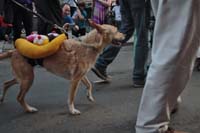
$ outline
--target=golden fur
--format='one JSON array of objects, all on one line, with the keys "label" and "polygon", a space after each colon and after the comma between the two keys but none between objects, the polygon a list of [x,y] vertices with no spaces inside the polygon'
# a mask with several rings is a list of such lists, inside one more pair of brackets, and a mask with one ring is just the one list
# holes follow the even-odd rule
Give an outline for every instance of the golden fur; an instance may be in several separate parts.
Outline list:
[{"label": "golden fur", "polygon": [[[43,63],[43,67],[47,69],[48,71],[64,78],[70,80],[70,90],[69,94],[68,101],[69,110],[71,114],[80,114],[79,110],[75,109],[74,104],[74,99],[76,95],[76,92],[80,82],[82,82],[87,88],[87,95],[89,100],[94,101],[92,94],[92,85],[86,76],[87,73],[91,68],[94,64],[99,54],[103,49],[106,46],[111,43],[112,39],[120,40],[124,39],[124,35],[118,32],[114,26],[108,25],[99,25],[89,20],[91,26],[95,28],[83,38],[81,42],[71,39],[65,40],[60,49],[54,55],[44,58]],[[11,57],[11,63],[14,75],[14,79],[4,82],[3,95],[1,99],[0,99],[2,103],[6,93],[9,87],[15,84],[20,83],[20,91],[17,97],[17,99],[22,106],[26,112],[36,112],[37,109],[29,105],[25,100],[25,96],[32,84],[34,79],[34,73],[33,68],[21,54],[16,50],[12,50],[7,52],[0,55],[0,59]]]}]

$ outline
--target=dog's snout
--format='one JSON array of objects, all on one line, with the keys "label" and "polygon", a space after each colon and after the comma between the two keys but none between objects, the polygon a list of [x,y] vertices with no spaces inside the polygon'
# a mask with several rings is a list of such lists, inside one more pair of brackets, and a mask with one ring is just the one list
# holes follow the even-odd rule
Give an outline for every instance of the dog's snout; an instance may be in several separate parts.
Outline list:
[{"label": "dog's snout", "polygon": [[121,33],[120,32],[121,36],[121,40],[124,40],[125,38],[125,34]]},{"label": "dog's snout", "polygon": [[115,39],[118,40],[124,40],[125,38],[125,34],[118,32]]}]

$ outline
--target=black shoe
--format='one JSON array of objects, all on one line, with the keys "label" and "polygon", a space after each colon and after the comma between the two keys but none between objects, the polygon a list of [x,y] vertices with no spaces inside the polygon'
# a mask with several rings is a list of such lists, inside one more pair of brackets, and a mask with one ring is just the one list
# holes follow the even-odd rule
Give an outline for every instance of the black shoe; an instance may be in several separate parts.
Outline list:
[{"label": "black shoe", "polygon": [[101,69],[96,67],[94,67],[90,69],[98,76],[96,77],[98,77],[103,80],[110,80],[111,78],[111,76],[107,75],[106,70],[105,69]]},{"label": "black shoe", "polygon": [[145,84],[145,81],[143,80],[133,80],[133,87],[136,88],[143,88]]},{"label": "black shoe", "polygon": [[167,128],[169,129],[164,133],[186,133],[188,132],[178,131],[171,128]]}]

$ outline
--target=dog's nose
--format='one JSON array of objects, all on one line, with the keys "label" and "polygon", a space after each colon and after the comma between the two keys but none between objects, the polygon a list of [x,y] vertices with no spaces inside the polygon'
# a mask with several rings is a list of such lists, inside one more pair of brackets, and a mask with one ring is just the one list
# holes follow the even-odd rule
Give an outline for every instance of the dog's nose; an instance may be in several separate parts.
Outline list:
[{"label": "dog's nose", "polygon": [[122,33],[122,37],[123,35],[122,40],[126,39],[125,38],[125,34]]},{"label": "dog's nose", "polygon": [[125,38],[125,34],[121,33],[120,34],[120,38],[121,36],[120,40],[124,40]]}]

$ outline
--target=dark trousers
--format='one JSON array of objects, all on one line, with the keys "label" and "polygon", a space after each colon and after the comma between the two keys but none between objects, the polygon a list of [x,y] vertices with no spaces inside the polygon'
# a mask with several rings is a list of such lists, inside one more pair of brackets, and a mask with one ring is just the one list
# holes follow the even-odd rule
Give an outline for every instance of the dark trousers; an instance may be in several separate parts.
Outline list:
[{"label": "dark trousers", "polygon": [[[58,24],[56,25],[62,26],[62,9],[61,9],[59,0],[35,0],[35,3],[37,12],[50,21],[55,24]],[[52,31],[54,29],[54,25],[52,24],[50,24],[39,18],[38,21],[38,33],[41,34],[45,35]]]},{"label": "dark trousers", "polygon": [[134,41],[135,46],[134,49],[134,59],[133,76],[133,80],[145,80],[146,76],[146,65],[148,53],[149,48],[148,43],[148,34],[146,22],[147,21],[145,15],[145,8],[141,9],[138,9],[137,14],[135,16],[135,29],[136,37]]},{"label": "dark trousers", "polygon": [[[31,13],[20,7],[16,5],[14,5],[13,8],[14,13],[13,26],[14,42],[18,37],[19,39],[21,35],[21,31],[24,26],[26,34],[27,35],[31,34],[32,30],[32,24],[33,26],[32,20],[33,16],[32,13]],[[23,5],[30,9],[32,9],[32,5]]]}]

